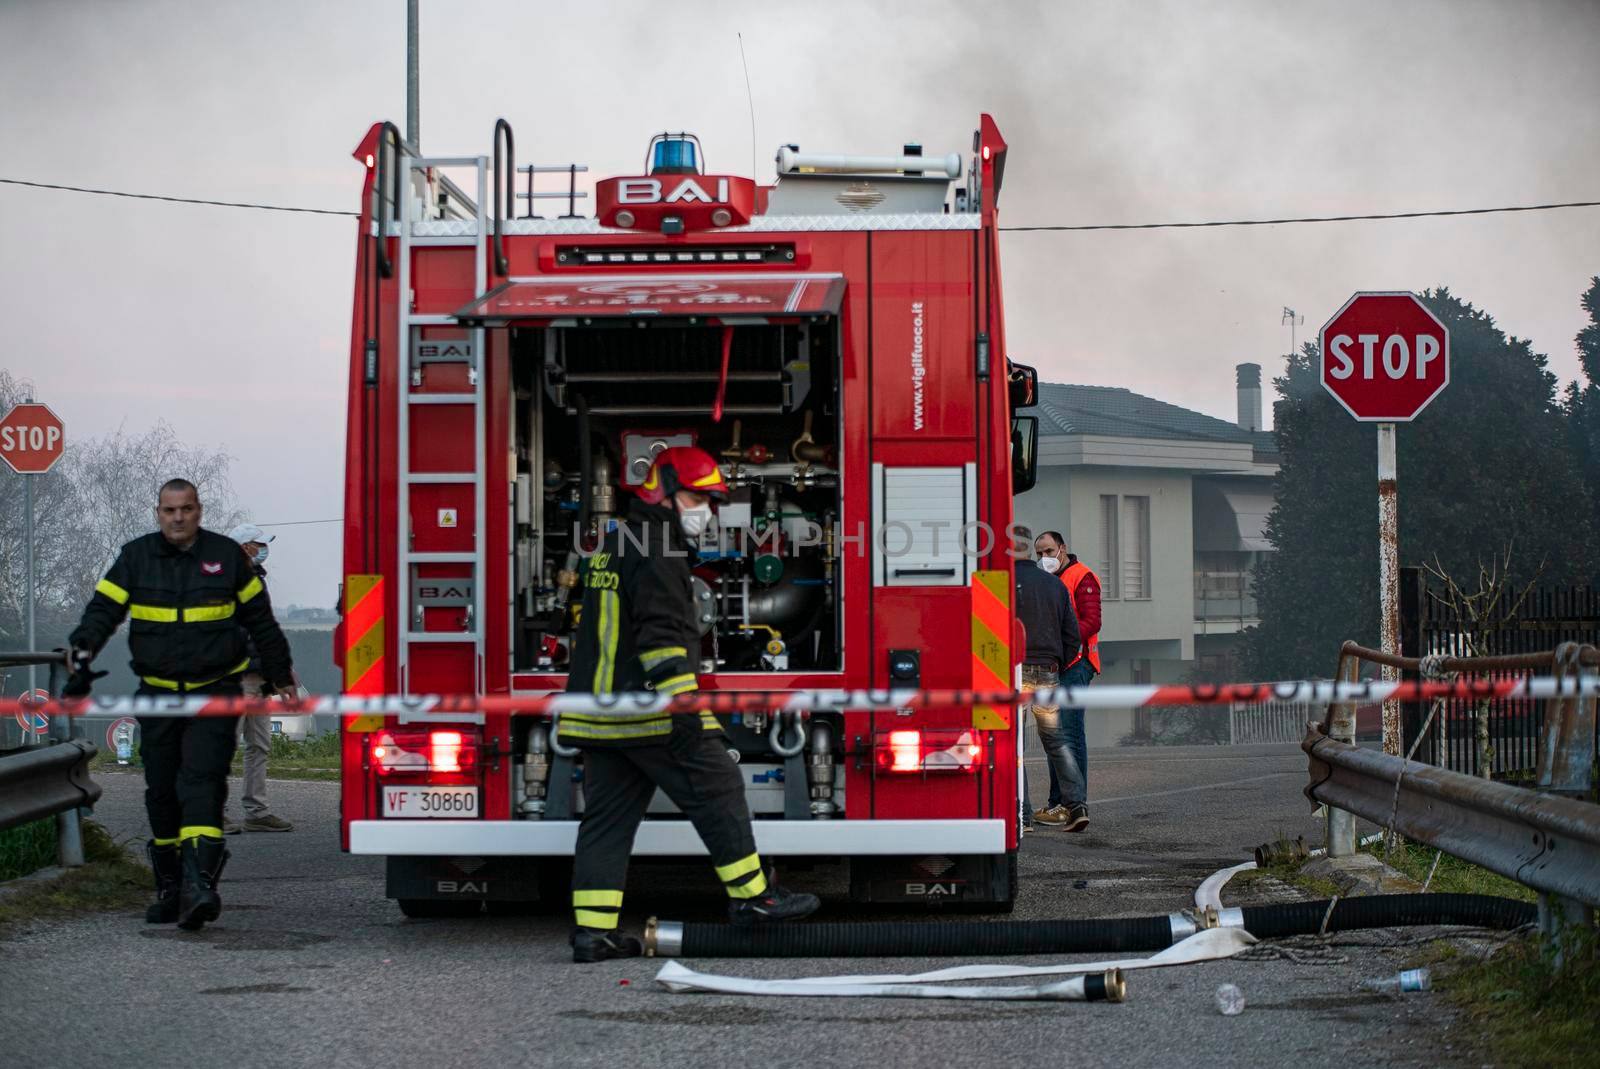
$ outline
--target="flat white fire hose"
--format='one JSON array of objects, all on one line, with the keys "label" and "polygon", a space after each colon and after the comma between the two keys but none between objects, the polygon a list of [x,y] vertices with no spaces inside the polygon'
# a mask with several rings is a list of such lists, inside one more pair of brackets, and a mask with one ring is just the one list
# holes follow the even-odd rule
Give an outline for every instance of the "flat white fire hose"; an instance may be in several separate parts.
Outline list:
[{"label": "flat white fire hose", "polygon": [[[850,996],[1038,1000],[1084,1000],[1084,974],[1188,964],[1231,957],[1255,943],[1256,939],[1238,927],[1203,930],[1150,957],[1093,962],[1078,962],[1036,966],[1000,964],[964,965],[917,974],[812,977],[782,980],[751,979],[695,972],[675,960],[667,960],[655,979],[670,991],[815,997]],[[945,981],[1052,976],[1070,975],[1070,980],[1024,986],[943,987],[934,985]]]},{"label": "flat white fire hose", "polygon": [[1249,861],[1238,865],[1217,871],[1206,878],[1195,891],[1194,900],[1197,909],[1204,910],[1209,908],[1221,911],[1220,893],[1223,886],[1235,875],[1241,872],[1257,869],[1256,861]]}]

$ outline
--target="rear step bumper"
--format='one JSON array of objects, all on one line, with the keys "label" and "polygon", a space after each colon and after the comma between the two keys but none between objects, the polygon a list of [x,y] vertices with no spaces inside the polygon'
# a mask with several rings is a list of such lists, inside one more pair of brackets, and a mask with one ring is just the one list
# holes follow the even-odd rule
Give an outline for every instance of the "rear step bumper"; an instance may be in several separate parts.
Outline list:
[{"label": "rear step bumper", "polygon": [[[1004,854],[1006,850],[1006,822],[1002,819],[754,821],[758,851],[769,856],[873,856],[928,854]],[[572,856],[578,827],[578,821],[439,820],[362,820],[349,823],[351,854],[383,855]],[[633,852],[636,856],[704,856],[708,853],[688,821],[644,821],[637,834]]]}]

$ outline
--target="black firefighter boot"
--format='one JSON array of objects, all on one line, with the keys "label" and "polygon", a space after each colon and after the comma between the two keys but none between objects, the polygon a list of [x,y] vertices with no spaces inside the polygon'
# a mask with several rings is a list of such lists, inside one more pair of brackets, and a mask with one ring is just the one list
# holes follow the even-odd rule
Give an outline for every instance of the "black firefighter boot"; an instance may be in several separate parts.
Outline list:
[{"label": "black firefighter boot", "polygon": [[154,877],[156,896],[156,901],[147,907],[146,922],[152,924],[174,923],[179,917],[179,888],[181,880],[181,870],[179,852],[176,845],[170,843],[159,845],[150,839],[147,843],[147,854]]},{"label": "black firefighter boot", "polygon": [[569,941],[573,949],[573,961],[577,963],[592,963],[607,960],[640,956],[644,950],[638,938],[611,931],[579,927],[573,931]]},{"label": "black firefighter boot", "polygon": [[815,912],[820,906],[820,899],[814,894],[790,891],[777,885],[775,872],[767,870],[767,886],[763,893],[749,898],[729,900],[728,909],[729,922],[736,925],[750,926],[803,918]]},{"label": "black firefighter boot", "polygon": [[221,899],[216,887],[229,855],[222,839],[204,836],[184,840],[181,851],[182,875],[177,925],[184,930],[199,930],[205,923],[217,920],[221,911]]}]

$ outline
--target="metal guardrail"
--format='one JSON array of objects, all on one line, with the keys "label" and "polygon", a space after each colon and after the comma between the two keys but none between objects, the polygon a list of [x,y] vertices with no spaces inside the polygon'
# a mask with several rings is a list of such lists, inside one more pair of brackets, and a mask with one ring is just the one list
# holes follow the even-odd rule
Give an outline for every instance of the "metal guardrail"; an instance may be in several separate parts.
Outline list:
[{"label": "metal guardrail", "polygon": [[[87,762],[98,751],[92,743],[72,739],[71,719],[58,713],[50,717],[51,743],[0,756],[0,830],[54,815],[56,822],[57,862],[64,867],[82,866],[85,862],[79,809],[99,799],[101,791],[88,775]],[[49,666],[48,694],[58,696],[67,677],[68,656],[65,650],[48,651],[0,652],[0,668],[28,665]]]},{"label": "metal guardrail", "polygon": [[1439,849],[1542,892],[1600,907],[1600,806],[1491,781],[1360,748],[1327,737],[1317,725],[1311,725],[1301,746],[1309,758],[1310,785],[1305,789],[1308,798],[1393,829],[1408,839]]},{"label": "metal guardrail", "polygon": [[96,745],[86,740],[71,740],[19,751],[0,757],[0,831],[45,818],[75,811],[81,807],[91,806],[101,797],[102,789],[89,775],[88,764],[97,752]]},{"label": "metal guardrail", "polygon": [[[1473,863],[1539,891],[1539,929],[1549,952],[1558,965],[1570,950],[1570,930],[1591,928],[1600,898],[1600,806],[1591,802],[1596,750],[1597,700],[1592,685],[1600,654],[1593,646],[1564,643],[1551,652],[1468,658],[1403,658],[1344,643],[1338,675],[1352,678],[1358,661],[1372,661],[1434,678],[1451,675],[1497,676],[1504,673],[1549,670],[1556,691],[1546,700],[1536,743],[1536,791],[1355,747],[1353,709],[1348,703],[1330,705],[1325,722],[1309,724],[1302,746],[1309,759],[1308,797],[1327,806],[1329,857],[1354,853],[1354,816],[1361,816],[1399,835]],[[1436,714],[1447,700],[1442,697],[1420,727],[1447,722]]]}]

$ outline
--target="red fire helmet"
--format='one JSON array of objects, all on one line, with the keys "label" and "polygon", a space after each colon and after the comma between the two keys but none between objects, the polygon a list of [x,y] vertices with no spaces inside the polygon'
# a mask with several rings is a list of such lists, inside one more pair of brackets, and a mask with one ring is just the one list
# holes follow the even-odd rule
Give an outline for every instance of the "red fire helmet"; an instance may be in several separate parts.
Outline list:
[{"label": "red fire helmet", "polygon": [[676,446],[664,450],[657,454],[646,479],[636,492],[641,500],[649,504],[659,504],[681,488],[708,494],[718,501],[727,499],[729,489],[716,461],[708,452],[693,446]]}]

